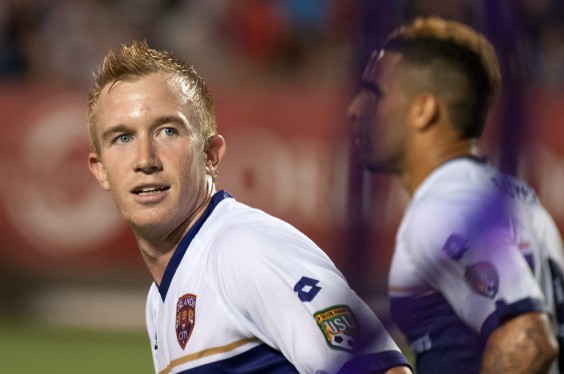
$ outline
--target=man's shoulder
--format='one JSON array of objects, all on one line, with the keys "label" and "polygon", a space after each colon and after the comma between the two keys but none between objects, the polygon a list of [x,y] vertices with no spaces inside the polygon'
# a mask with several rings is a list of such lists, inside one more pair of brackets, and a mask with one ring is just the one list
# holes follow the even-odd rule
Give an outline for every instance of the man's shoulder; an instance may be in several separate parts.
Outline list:
[{"label": "man's shoulder", "polygon": [[276,251],[284,250],[288,256],[291,247],[303,248],[315,247],[315,245],[307,236],[290,224],[261,210],[236,201],[230,198],[218,206],[199,235],[199,239],[207,248],[208,256],[219,257],[257,259],[274,256]]},{"label": "man's shoulder", "polygon": [[206,223],[206,231],[212,232],[214,236],[219,237],[233,239],[233,237],[239,237],[244,236],[249,238],[258,237],[267,233],[273,234],[278,231],[298,231],[288,223],[263,211],[232,199],[225,199],[215,210]]},{"label": "man's shoulder", "polygon": [[210,217],[214,224],[230,224],[236,227],[244,226],[248,224],[264,222],[269,222],[273,220],[278,220],[277,218],[258,208],[250,206],[243,202],[238,201],[233,198],[225,199],[219,203]]},{"label": "man's shoulder", "polygon": [[426,186],[426,190],[414,198],[409,205],[398,232],[396,250],[403,248],[408,251],[414,256],[429,256],[433,259],[452,237],[466,237],[473,224],[477,210],[480,209],[480,203],[484,198],[481,190],[453,178],[450,182],[436,180]]},{"label": "man's shoulder", "polygon": [[[504,175],[494,168],[488,165],[479,163],[469,160],[457,160],[441,167],[428,177],[421,187],[415,194],[409,206],[406,218],[418,224],[431,220],[447,223],[452,220],[462,219],[474,216],[475,212],[494,198],[498,198],[502,190],[499,186],[504,186],[508,183]],[[527,186],[523,181],[520,185],[518,179],[510,178],[514,186]]]}]

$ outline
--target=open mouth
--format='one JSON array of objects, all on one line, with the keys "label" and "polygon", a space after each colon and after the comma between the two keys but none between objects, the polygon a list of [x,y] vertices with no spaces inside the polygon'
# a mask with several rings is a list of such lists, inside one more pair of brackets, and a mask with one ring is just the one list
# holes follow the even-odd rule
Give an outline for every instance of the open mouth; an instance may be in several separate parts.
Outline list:
[{"label": "open mouth", "polygon": [[135,189],[131,192],[133,193],[140,196],[154,194],[168,190],[171,187],[167,186],[154,186],[150,187],[144,187]]}]

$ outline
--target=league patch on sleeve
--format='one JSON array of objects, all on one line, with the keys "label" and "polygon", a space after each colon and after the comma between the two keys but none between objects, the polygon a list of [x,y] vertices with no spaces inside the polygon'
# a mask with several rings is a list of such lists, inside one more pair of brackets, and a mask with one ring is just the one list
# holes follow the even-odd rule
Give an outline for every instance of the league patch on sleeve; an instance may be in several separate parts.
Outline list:
[{"label": "league patch on sleeve", "polygon": [[351,309],[346,305],[337,305],[317,312],[313,315],[317,323],[324,335],[327,343],[332,349],[350,351],[354,348],[356,338],[358,334],[358,326],[357,321]]},{"label": "league patch on sleeve", "polygon": [[190,294],[186,294],[178,299],[176,311],[176,334],[178,342],[181,348],[184,349],[190,337],[194,327],[195,321],[196,295]]},{"label": "league patch on sleeve", "polygon": [[497,293],[499,288],[499,276],[497,270],[494,265],[488,262],[480,262],[473,265],[466,267],[465,275],[465,279],[470,286],[478,293],[482,295],[493,299]]}]

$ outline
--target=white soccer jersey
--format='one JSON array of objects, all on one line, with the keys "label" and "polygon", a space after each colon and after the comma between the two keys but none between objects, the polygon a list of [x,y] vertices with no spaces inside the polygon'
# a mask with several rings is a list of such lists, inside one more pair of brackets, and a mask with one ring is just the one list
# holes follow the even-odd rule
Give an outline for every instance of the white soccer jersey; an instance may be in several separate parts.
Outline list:
[{"label": "white soccer jersey", "polygon": [[412,349],[417,355],[416,367],[419,374],[441,372],[478,373],[485,342],[493,330],[510,317],[532,311],[562,309],[562,270],[564,266],[562,241],[554,223],[529,186],[519,180],[502,174],[483,161],[470,157],[451,160],[433,172],[416,191],[398,231],[389,279],[391,312],[393,318],[410,342]]},{"label": "white soccer jersey", "polygon": [[351,289],[330,260],[311,240],[287,223],[237,202],[224,191],[215,194],[207,211],[189,231],[177,248],[166,270],[160,286],[153,284],[149,292],[147,306],[147,323],[156,373],[335,373],[345,365],[343,372],[361,372],[361,367],[381,370],[408,363],[369,307]]}]

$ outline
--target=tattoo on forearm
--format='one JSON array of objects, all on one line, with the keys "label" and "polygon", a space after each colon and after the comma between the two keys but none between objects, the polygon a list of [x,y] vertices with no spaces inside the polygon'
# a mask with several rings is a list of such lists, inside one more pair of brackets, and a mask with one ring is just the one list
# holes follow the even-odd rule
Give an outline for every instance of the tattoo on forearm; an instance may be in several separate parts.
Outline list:
[{"label": "tattoo on forearm", "polygon": [[543,333],[540,329],[531,327],[523,331],[517,342],[510,346],[502,348],[494,345],[488,348],[484,353],[483,367],[481,372],[485,374],[516,373],[541,373],[544,369],[545,357],[547,353],[543,349],[541,341],[543,338]]}]

